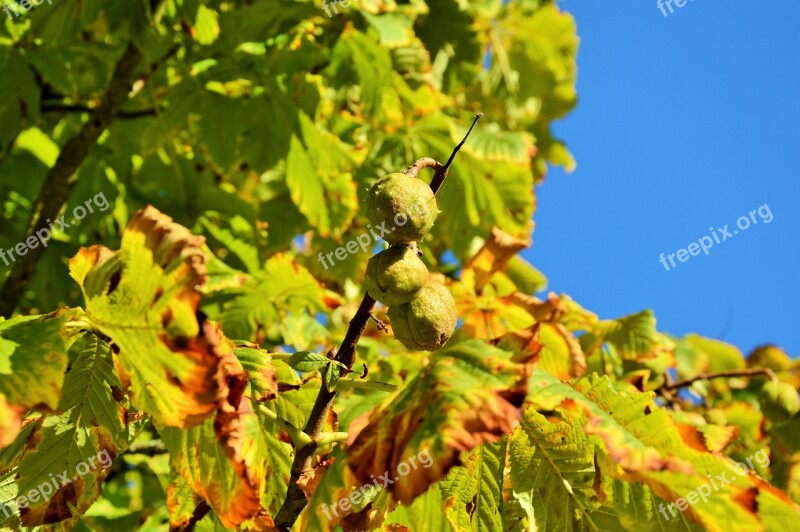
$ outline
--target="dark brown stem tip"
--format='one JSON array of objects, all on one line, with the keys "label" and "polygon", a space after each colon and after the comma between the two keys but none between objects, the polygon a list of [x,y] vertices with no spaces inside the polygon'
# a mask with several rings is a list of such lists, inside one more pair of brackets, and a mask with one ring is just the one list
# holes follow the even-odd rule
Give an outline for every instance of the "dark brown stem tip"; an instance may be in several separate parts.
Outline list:
[{"label": "dark brown stem tip", "polygon": [[476,114],[472,124],[462,140],[454,149],[450,157],[443,167],[442,171],[446,176],[446,174],[456,155],[466,142],[472,131],[479,120],[483,117],[482,113]]}]

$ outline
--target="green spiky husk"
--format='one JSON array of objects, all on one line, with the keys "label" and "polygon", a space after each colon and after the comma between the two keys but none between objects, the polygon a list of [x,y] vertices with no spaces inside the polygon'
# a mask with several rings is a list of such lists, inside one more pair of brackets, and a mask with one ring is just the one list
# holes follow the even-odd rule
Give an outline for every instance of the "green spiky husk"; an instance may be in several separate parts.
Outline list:
[{"label": "green spiky husk", "polygon": [[402,305],[390,308],[388,314],[396,338],[410,350],[431,351],[441,348],[451,337],[456,327],[458,317],[456,304],[451,294],[445,286],[434,283],[428,283],[420,290],[412,301]]}]

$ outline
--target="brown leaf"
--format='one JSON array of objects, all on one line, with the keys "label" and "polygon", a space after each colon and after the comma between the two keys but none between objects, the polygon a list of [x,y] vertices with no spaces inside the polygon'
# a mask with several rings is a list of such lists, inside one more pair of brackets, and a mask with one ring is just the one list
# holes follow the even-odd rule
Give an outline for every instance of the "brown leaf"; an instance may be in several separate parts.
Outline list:
[{"label": "brown leaf", "polygon": [[494,226],[489,238],[485,242],[483,247],[464,265],[464,269],[469,269],[475,271],[475,278],[476,292],[480,293],[485,285],[489,282],[495,273],[504,269],[510,259],[517,255],[521,250],[530,246],[530,242],[513,236]]},{"label": "brown leaf", "polygon": [[[530,353],[516,356],[480,341],[468,341],[445,349],[436,353],[428,366],[394,398],[386,401],[370,414],[368,423],[358,422],[351,427],[351,445],[347,463],[361,485],[383,477],[395,480],[384,487],[397,501],[407,504],[446,474],[449,469],[458,463],[461,452],[470,450],[483,443],[496,441],[513,430],[520,418],[520,407],[526,394],[528,367],[535,355]],[[425,452],[430,461],[426,467],[420,466],[425,460]],[[416,458],[417,468],[412,465]]]}]

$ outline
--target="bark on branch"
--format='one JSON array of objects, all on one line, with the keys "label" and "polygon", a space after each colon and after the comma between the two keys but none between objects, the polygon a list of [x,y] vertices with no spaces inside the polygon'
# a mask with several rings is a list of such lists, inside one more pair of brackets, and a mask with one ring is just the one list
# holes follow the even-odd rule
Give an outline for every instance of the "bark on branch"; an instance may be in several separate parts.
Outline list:
[{"label": "bark on branch", "polygon": [[[108,127],[126,101],[134,83],[137,69],[143,57],[141,50],[131,42],[126,47],[115,67],[107,88],[98,107],[92,110],[89,117],[76,136],[67,141],[63,147],[54,165],[47,174],[38,196],[33,205],[25,237],[21,243],[33,236],[36,232],[50,227],[48,220],[55,221],[75,187],[77,179],[76,172],[94,147],[99,137]],[[10,317],[24,293],[35,270],[38,261],[44,251],[44,247],[40,245],[36,247],[27,247],[26,253],[18,256],[0,294],[0,315]]]}]

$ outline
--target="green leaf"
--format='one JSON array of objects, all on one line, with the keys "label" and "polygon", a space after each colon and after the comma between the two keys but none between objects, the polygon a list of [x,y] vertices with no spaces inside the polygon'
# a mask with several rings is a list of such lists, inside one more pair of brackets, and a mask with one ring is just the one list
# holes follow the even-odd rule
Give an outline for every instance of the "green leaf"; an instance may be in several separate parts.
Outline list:
[{"label": "green leaf", "polygon": [[220,31],[218,20],[217,12],[208,8],[201,3],[198,7],[195,21],[196,35],[196,40],[203,45],[209,45],[214,43],[219,35]]},{"label": "green leaf", "polygon": [[538,327],[539,339],[542,346],[540,357],[539,367],[550,374],[559,378],[566,379],[582,376],[586,369],[586,363],[584,354],[581,349],[580,344],[564,326],[558,323],[541,322]]},{"label": "green leaf", "polygon": [[584,350],[588,354],[601,347],[604,342],[611,343],[624,358],[633,359],[650,355],[659,340],[659,336],[656,327],[656,321],[652,311],[646,310],[639,313],[612,320],[599,321],[592,330],[580,340]]},{"label": "green leaf", "polygon": [[203,499],[193,491],[191,487],[185,479],[179,475],[175,475],[167,490],[168,495],[167,502],[169,509],[169,523],[172,530],[188,526],[196,508]]},{"label": "green leaf", "polygon": [[548,281],[544,274],[520,256],[514,256],[508,263],[508,268],[506,273],[522,293],[531,294],[543,291],[547,288]]},{"label": "green leaf", "polygon": [[335,390],[341,375],[340,370],[342,366],[341,364],[335,362],[331,362],[326,369],[325,373],[324,378],[325,385],[328,390]]},{"label": "green leaf", "polygon": [[358,94],[358,105],[363,115],[370,121],[383,126],[398,127],[403,119],[402,110],[399,96],[395,90],[389,90],[398,74],[394,71],[390,51],[365,34],[353,28],[349,28],[342,33],[333,47],[330,64],[327,69],[332,86],[339,88],[350,87]]},{"label": "green leaf", "polygon": [[[699,372],[705,372],[714,373],[731,370],[744,369],[747,367],[742,353],[739,349],[732,345],[721,341],[705,338],[695,334],[691,334],[684,337],[681,341],[699,353],[701,360],[698,368]],[[687,378],[694,375],[686,375]]]},{"label": "green leaf", "polygon": [[240,368],[229,343],[212,324],[196,314],[205,273],[205,256],[200,248],[203,241],[153,208],[149,207],[134,214],[122,237],[121,250],[117,252],[98,246],[82,249],[70,262],[70,274],[82,287],[88,316],[94,326],[112,339],[119,348],[119,367],[124,373],[123,382],[130,391],[133,405],[153,416],[157,423],[171,426],[186,427],[196,425],[213,414],[219,401],[224,401],[230,391],[225,373],[228,368]]},{"label": "green leaf", "polygon": [[353,442],[347,462],[360,482],[368,482],[371,474],[376,478],[385,472],[397,471],[399,464],[413,455],[426,452],[432,456],[432,467],[415,469],[387,488],[394,498],[403,503],[408,503],[427,489],[430,484],[442,478],[457,461],[460,454],[481,444],[498,441],[516,425],[520,414],[516,406],[509,400],[524,382],[523,364],[512,360],[511,354],[478,341],[473,340],[455,344],[436,352],[428,365],[398,393],[388,397],[372,413],[365,427],[357,433],[351,428]]},{"label": "green leaf", "polygon": [[280,333],[286,345],[301,349],[310,349],[320,345],[325,345],[331,334],[325,326],[312,316],[306,314],[288,313],[279,326]]},{"label": "green leaf", "polygon": [[626,529],[645,532],[680,531],[700,531],[705,529],[690,519],[682,512],[675,512],[675,516],[668,509],[668,502],[657,496],[653,492],[647,485],[616,480],[604,479],[602,490],[607,490],[609,499],[614,501],[613,509],[619,518],[620,526]]},{"label": "green leaf", "polygon": [[200,130],[202,135],[203,143],[210,157],[221,173],[227,173],[236,161],[238,138],[240,132],[241,122],[240,118],[244,111],[243,102],[206,90],[202,98]]},{"label": "green leaf", "polygon": [[308,313],[315,314],[326,309],[326,294],[321,285],[307,269],[297,263],[291,255],[281,253],[271,257],[257,275],[249,276],[233,272],[226,283],[212,287],[213,291],[203,300],[203,308],[212,318],[219,321],[227,335],[232,338],[260,343],[265,337],[280,343],[281,328],[287,325],[282,317],[289,313],[302,314]]},{"label": "green leaf", "polygon": [[598,502],[592,488],[595,476],[594,452],[587,438],[573,419],[555,422],[532,410],[526,410],[521,425],[510,438],[509,450],[513,498],[518,502],[531,529],[554,530],[600,530],[595,513]]},{"label": "green leaf", "polygon": [[[247,272],[251,274],[256,274],[261,270],[261,266],[258,254],[258,249],[252,245],[253,234],[247,235],[249,239],[242,238],[246,235],[239,235],[234,233],[234,231],[219,226],[204,216],[198,219],[205,232],[210,235],[238,258],[245,267]],[[232,224],[237,217],[227,221]],[[241,217],[238,217],[238,221],[243,221]]]},{"label": "green leaf", "polygon": [[[504,162],[489,162],[464,153],[455,160],[451,173],[437,196],[442,213],[433,229],[442,228],[442,236],[460,260],[465,262],[474,251],[472,247],[476,238],[484,239],[497,227],[517,238],[528,238],[532,229],[531,220],[535,207],[535,199],[533,193],[533,178],[528,164]],[[451,140],[437,148],[434,153],[446,153],[450,148],[445,147]]]},{"label": "green leaf", "polygon": [[[14,483],[5,487],[13,497],[28,496],[31,503],[22,514],[22,522],[26,527],[62,520],[73,522],[99,497],[102,480],[109,474],[112,460],[127,447],[128,440],[123,418],[124,410],[113,397],[113,390],[119,390],[121,385],[114,371],[110,347],[106,342],[93,335],[85,334],[71,348],[75,358],[64,380],[64,389],[58,405],[59,414],[46,415],[36,421],[32,430],[25,432],[25,447],[10,447],[0,455],[0,462],[9,463],[7,453],[16,453],[13,462]],[[15,512],[9,521],[0,513],[0,525],[16,522],[19,512]],[[11,497],[1,497],[0,505],[9,503]]]},{"label": "green leaf", "polygon": [[480,445],[462,458],[463,465],[453,468],[447,476],[440,482],[442,502],[447,520],[453,530],[465,531],[504,530],[503,521],[503,488],[507,441],[505,438],[496,443]]},{"label": "green leaf", "polygon": [[193,490],[207,500],[225,526],[233,528],[256,515],[261,507],[261,497],[264,491],[267,476],[271,474],[269,443],[262,429],[257,416],[253,413],[247,398],[243,398],[237,412],[219,412],[215,419],[209,419],[198,426],[187,429],[168,427],[161,430],[162,438],[170,454],[172,467],[180,474]]},{"label": "green leaf", "polygon": [[271,361],[271,357],[269,353],[258,349],[247,347],[234,348],[234,352],[248,375],[250,391],[249,396],[255,401],[262,401],[273,399],[277,396],[277,387],[276,370]]},{"label": "green leaf", "polygon": [[150,155],[184,129],[189,114],[199,108],[203,108],[203,98],[205,94],[194,78],[187,78],[171,88],[163,104],[164,110],[158,113],[153,121],[143,129],[140,139],[140,149],[142,155]]},{"label": "green leaf", "polygon": [[302,140],[296,136],[292,136],[286,164],[286,183],[290,191],[292,200],[311,225],[324,237],[331,235],[338,237],[348,228],[355,214],[358,204],[355,185],[351,175],[352,162],[338,140],[321,132],[307,116],[301,113],[300,120]]},{"label": "green leaf", "polygon": [[10,143],[23,128],[25,122],[32,124],[38,119],[38,112],[40,105],[41,90],[34,77],[33,71],[29,67],[23,56],[20,48],[15,47],[11,48],[3,47],[0,51],[0,71],[5,73],[0,79],[0,154],[5,153]]},{"label": "green leaf", "polygon": [[417,498],[409,505],[400,505],[386,517],[387,525],[395,524],[404,525],[410,530],[441,531],[446,532],[450,531],[445,515],[442,511],[442,500],[440,483],[435,483],[422,495]]},{"label": "green leaf", "polygon": [[380,45],[392,48],[406,45],[410,43],[410,39],[413,35],[412,24],[412,20],[400,13],[388,13],[380,15],[374,15],[366,11],[363,14],[370,25],[378,31]]},{"label": "green leaf", "polygon": [[46,134],[36,127],[32,127],[20,133],[15,144],[15,149],[28,151],[50,169],[54,165],[60,152],[59,146]]},{"label": "green leaf", "polygon": [[0,394],[4,395],[9,403],[31,409],[56,410],[62,391],[62,385],[68,362],[64,329],[65,320],[63,312],[46,316],[26,316],[0,322]]},{"label": "green leaf", "polygon": [[526,132],[512,132],[502,129],[498,123],[481,123],[480,127],[470,135],[469,141],[465,146],[465,150],[486,161],[507,161],[507,162],[528,164],[535,147],[534,137]]},{"label": "green leaf", "polygon": [[332,362],[327,356],[315,353],[301,351],[291,355],[287,361],[287,364],[296,370],[305,373],[316,371],[326,367]]},{"label": "green leaf", "polygon": [[[574,382],[571,387],[538,370],[531,377],[528,405],[541,413],[540,427],[550,427],[562,420],[563,430],[573,431],[563,442],[581,440],[576,430],[579,426],[594,448],[594,463],[605,482],[607,477],[618,480],[641,482],[669,504],[682,499],[688,509],[682,515],[707,527],[760,527],[785,526],[800,515],[800,509],[790,503],[784,494],[754,475],[749,475],[746,463],[738,470],[730,459],[698,449],[693,442],[698,438],[677,427],[667,410],[657,406],[651,393],[617,391],[608,378],[594,375]],[[603,505],[613,507],[615,501],[608,498],[610,492],[606,490]],[[769,510],[762,509],[761,500],[768,501]],[[680,514],[673,506],[671,520]],[[698,495],[701,488],[707,493],[701,500]],[[756,504],[742,504],[741,501],[755,501]],[[598,490],[603,485],[595,483]]]}]

